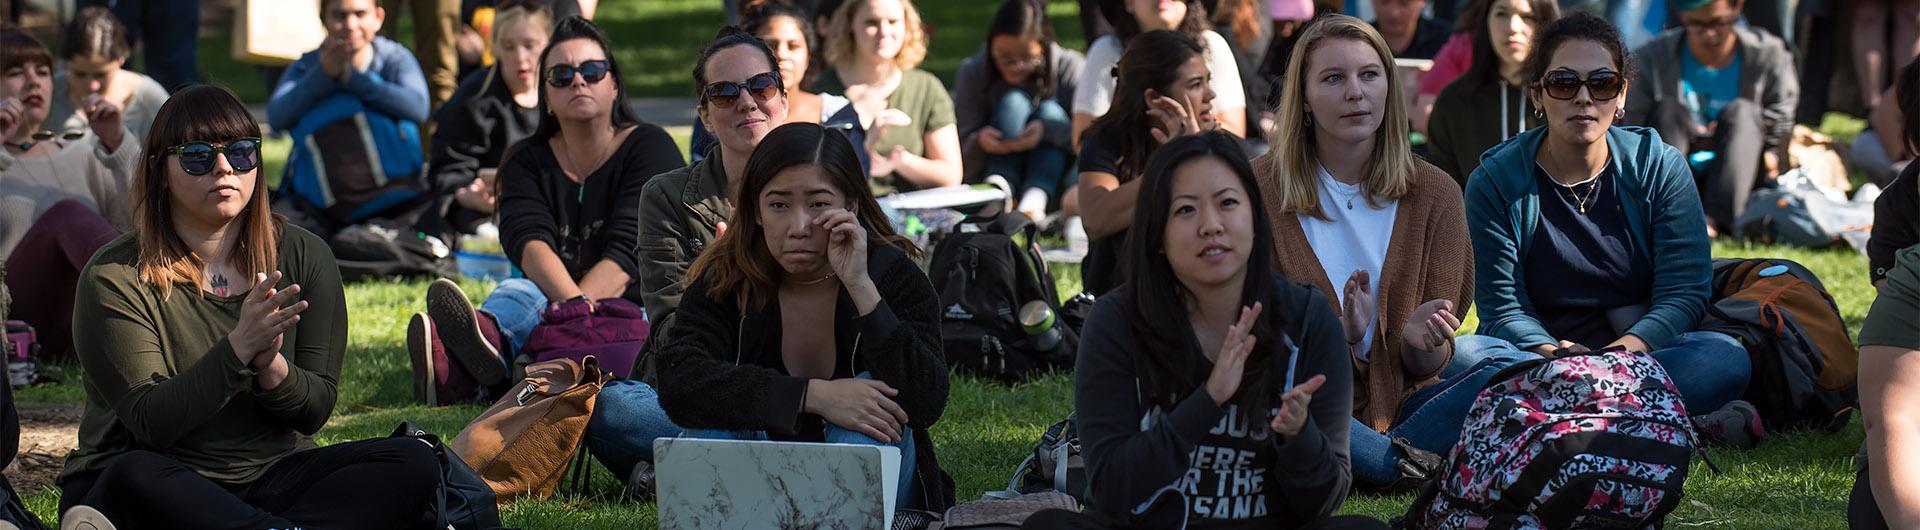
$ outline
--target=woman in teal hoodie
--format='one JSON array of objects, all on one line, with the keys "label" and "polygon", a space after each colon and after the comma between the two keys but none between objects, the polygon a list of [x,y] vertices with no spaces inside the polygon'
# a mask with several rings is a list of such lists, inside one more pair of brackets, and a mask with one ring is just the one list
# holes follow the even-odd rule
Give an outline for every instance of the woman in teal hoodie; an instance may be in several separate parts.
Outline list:
[{"label": "woman in teal hoodie", "polygon": [[1751,445],[1762,433],[1752,407],[1739,400],[1753,369],[1743,348],[1728,335],[1694,330],[1708,303],[1711,276],[1710,247],[1700,200],[1685,160],[1652,129],[1612,126],[1621,116],[1631,69],[1617,30],[1601,18],[1577,14],[1551,24],[1537,41],[1525,68],[1530,96],[1546,123],[1496,146],[1469,178],[1465,195],[1469,233],[1475,256],[1475,301],[1481,322],[1479,333],[1508,341],[1519,348],[1546,356],[1615,347],[1651,352],[1669,372],[1691,412],[1717,412],[1698,418],[1707,436],[1737,446]]}]

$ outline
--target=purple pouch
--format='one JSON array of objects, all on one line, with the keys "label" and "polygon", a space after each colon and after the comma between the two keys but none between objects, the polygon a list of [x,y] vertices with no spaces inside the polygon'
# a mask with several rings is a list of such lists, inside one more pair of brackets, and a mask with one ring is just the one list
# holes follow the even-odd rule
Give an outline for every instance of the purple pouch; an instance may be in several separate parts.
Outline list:
[{"label": "purple pouch", "polygon": [[37,335],[33,328],[25,322],[16,320],[7,320],[5,324],[5,342],[0,344],[0,346],[4,346],[4,354],[8,359],[21,360],[30,359],[37,348]]},{"label": "purple pouch", "polygon": [[613,374],[628,374],[639,355],[651,328],[643,308],[625,299],[614,298],[598,301],[592,309],[585,301],[570,301],[554,305],[541,314],[542,322],[531,333],[523,349],[538,362],[565,357],[579,362],[588,356],[596,357],[603,368]]}]

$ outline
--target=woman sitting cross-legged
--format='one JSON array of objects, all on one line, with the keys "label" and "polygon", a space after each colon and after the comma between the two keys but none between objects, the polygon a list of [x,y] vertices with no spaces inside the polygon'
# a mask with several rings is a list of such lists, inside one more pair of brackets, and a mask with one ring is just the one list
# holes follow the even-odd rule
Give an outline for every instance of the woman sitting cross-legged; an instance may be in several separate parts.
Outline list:
[{"label": "woman sitting cross-legged", "polygon": [[60,473],[61,507],[69,525],[103,514],[123,529],[169,528],[421,528],[439,481],[439,463],[427,446],[413,439],[385,438],[314,447],[313,437],[334,413],[348,333],[348,319],[338,267],[324,240],[271,214],[258,153],[260,129],[244,105],[225,89],[195,85],[175,95],[158,110],[133,189],[134,230],[101,248],[80,276],[75,319],[76,351],[84,369],[86,404],[76,448]]},{"label": "woman sitting cross-legged", "polygon": [[[1272,150],[1252,163],[1261,176],[1263,203],[1273,214],[1275,249],[1281,273],[1311,284],[1338,306],[1354,368],[1354,394],[1352,456],[1355,480],[1366,487],[1415,486],[1433,469],[1427,465],[1404,466],[1402,460],[1409,453],[1443,453],[1456,443],[1469,405],[1492,374],[1529,354],[1510,350],[1483,364],[1442,372],[1457,349],[1478,349],[1488,338],[1474,336],[1453,338],[1473,293],[1473,267],[1459,187],[1445,172],[1411,155],[1405,107],[1387,43],[1373,28],[1355,18],[1329,14],[1308,27],[1298,39],[1275,119],[1290,126],[1274,128]],[[1437,464],[1437,458],[1419,454],[1422,464]]]},{"label": "woman sitting cross-legged", "polygon": [[[540,58],[543,84],[538,101],[540,122],[531,135],[510,148],[499,171],[498,213],[502,246],[510,260],[528,276],[502,282],[476,311],[465,293],[452,281],[436,280],[426,292],[427,313],[415,315],[407,328],[415,397],[423,403],[436,404],[488,398],[509,385],[509,360],[526,347],[546,315],[572,316],[588,313],[637,321],[642,313],[638,263],[639,211],[643,186],[653,177],[685,165],[674,143],[662,128],[640,121],[627,105],[621,72],[604,33],[585,18],[571,17],[560,21]],[[630,338],[599,336],[578,341]]]},{"label": "woman sitting cross-legged", "polygon": [[1473,248],[1480,332],[1543,356],[1613,347],[1649,353],[1666,368],[1692,414],[1698,424],[1708,439],[1747,448],[1764,435],[1755,409],[1740,399],[1753,369],[1746,350],[1728,334],[1693,330],[1705,312],[1710,292],[1711,250],[1699,196],[1685,159],[1652,129],[1611,126],[1624,114],[1622,96],[1632,79],[1628,57],[1618,31],[1602,18],[1580,14],[1551,23],[1540,35],[1523,71],[1532,103],[1544,111],[1546,126],[1530,130],[1496,147],[1473,173],[1466,188],[1467,221]]},{"label": "woman sitting cross-legged", "polygon": [[898,506],[938,511],[953,504],[952,481],[936,462],[929,430],[946,410],[949,371],[943,360],[939,326],[939,302],[927,278],[914,261],[920,252],[893,231],[869,190],[852,144],[842,134],[815,124],[791,123],[771,131],[751,154],[734,196],[728,230],[693,263],[669,341],[660,351],[658,393],[642,382],[611,385],[602,392],[588,431],[590,449],[616,473],[651,460],[654,438],[675,436],[888,445],[902,450]]},{"label": "woman sitting cross-legged", "polygon": [[1074,386],[1078,425],[1090,484],[1089,513],[1047,511],[1027,519],[1025,528],[1387,528],[1382,522],[1361,517],[1334,517],[1349,490],[1348,440],[1353,382],[1342,325],[1326,297],[1312,288],[1291,283],[1269,270],[1274,244],[1254,174],[1235,138],[1222,131],[1173,139],[1155,152],[1142,177],[1134,224],[1128,232],[1129,282],[1099,300],[1087,321]]}]

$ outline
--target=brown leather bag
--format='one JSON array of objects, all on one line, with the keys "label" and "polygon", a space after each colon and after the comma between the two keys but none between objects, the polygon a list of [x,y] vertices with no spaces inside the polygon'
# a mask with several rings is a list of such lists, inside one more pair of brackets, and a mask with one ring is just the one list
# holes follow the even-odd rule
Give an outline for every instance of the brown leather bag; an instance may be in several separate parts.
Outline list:
[{"label": "brown leather bag", "polygon": [[552,496],[571,467],[576,468],[576,483],[583,484],[588,469],[582,444],[583,435],[599,392],[611,376],[601,370],[596,358],[589,356],[579,363],[563,358],[527,365],[525,377],[504,396],[465,428],[452,442],[453,449],[495,492],[500,503],[523,497],[544,498]]}]

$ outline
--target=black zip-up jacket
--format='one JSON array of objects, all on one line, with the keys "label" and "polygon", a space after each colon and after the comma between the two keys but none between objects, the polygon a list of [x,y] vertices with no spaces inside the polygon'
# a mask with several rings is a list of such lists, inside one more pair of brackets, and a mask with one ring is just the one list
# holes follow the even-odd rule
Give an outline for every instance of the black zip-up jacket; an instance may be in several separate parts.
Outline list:
[{"label": "black zip-up jacket", "polygon": [[[777,298],[758,310],[745,311],[729,296],[719,301],[708,297],[705,281],[696,281],[687,287],[678,307],[675,328],[658,359],[660,403],[674,423],[682,428],[764,431],[774,440],[821,441],[823,419],[800,411],[809,379],[788,375],[781,355],[782,323]],[[836,349],[834,379],[851,378],[863,371],[900,391],[893,399],[907,413],[915,441],[915,481],[925,509],[942,512],[953,504],[953,481],[937,464],[930,428],[939,420],[947,404],[949,385],[940,332],[939,301],[927,277],[901,249],[885,243],[869,248],[869,273],[883,301],[863,317],[843,288],[838,297],[835,323]]]}]

